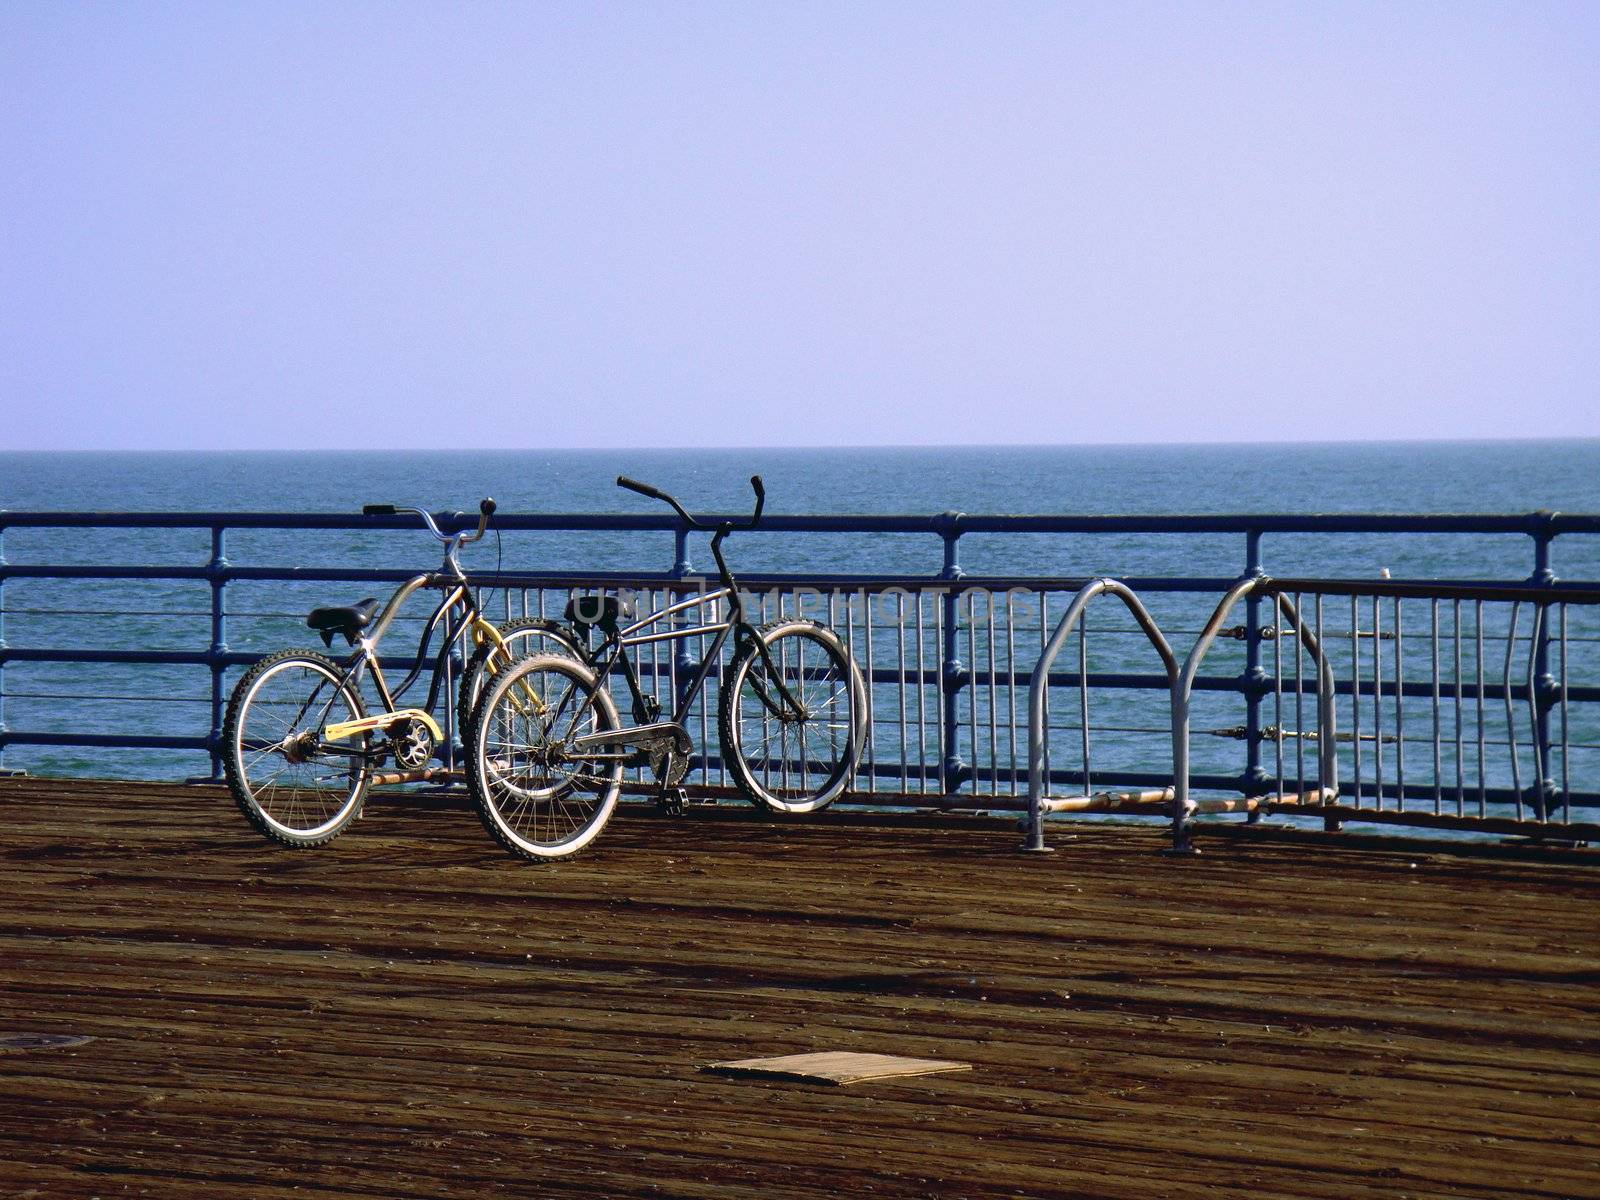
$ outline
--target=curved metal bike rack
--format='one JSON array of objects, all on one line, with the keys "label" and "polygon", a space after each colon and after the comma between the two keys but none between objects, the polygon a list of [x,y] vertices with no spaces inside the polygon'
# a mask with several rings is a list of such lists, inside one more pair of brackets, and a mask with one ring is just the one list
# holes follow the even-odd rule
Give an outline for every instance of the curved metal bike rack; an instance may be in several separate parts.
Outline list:
[{"label": "curved metal bike rack", "polygon": [[1046,812],[1087,811],[1110,811],[1173,800],[1173,787],[1144,792],[1091,794],[1089,786],[1088,731],[1086,716],[1084,726],[1085,794],[1077,797],[1047,798],[1044,765],[1048,739],[1047,705],[1050,668],[1091,600],[1103,594],[1115,595],[1126,605],[1163,661],[1175,701],[1178,683],[1178,667],[1173,651],[1151,615],[1133,591],[1117,580],[1101,577],[1083,586],[1074,596],[1034,666],[1029,693],[1028,741],[1029,781],[1026,850],[1046,851],[1043,834],[1043,818]]},{"label": "curved metal bike rack", "polygon": [[[1255,811],[1270,805],[1296,806],[1329,804],[1339,795],[1333,675],[1314,632],[1305,627],[1295,605],[1283,593],[1274,593],[1275,605],[1317,665],[1318,786],[1310,792],[1196,802],[1190,795],[1190,702],[1200,666],[1234,606],[1269,583],[1265,575],[1251,575],[1238,581],[1224,594],[1180,668],[1167,640],[1137,595],[1124,584],[1109,578],[1094,579],[1076,593],[1034,666],[1029,694],[1029,793],[1025,850],[1044,851],[1043,818],[1048,812],[1139,811],[1170,804],[1173,852],[1193,853],[1187,821],[1197,812]],[[1092,599],[1104,594],[1114,595],[1126,605],[1160,656],[1170,682],[1173,782],[1170,787],[1145,791],[1093,793],[1088,784],[1088,730],[1085,716],[1085,795],[1048,798],[1044,765],[1048,739],[1049,670]]]},{"label": "curved metal bike rack", "polygon": [[1189,712],[1194,681],[1202,662],[1234,606],[1270,582],[1266,575],[1253,575],[1240,579],[1225,593],[1187,657],[1172,692],[1174,778],[1173,823],[1173,851],[1187,853],[1195,851],[1188,837],[1187,821],[1196,811],[1254,811],[1266,805],[1328,804],[1337,798],[1339,788],[1333,676],[1315,634],[1305,627],[1294,604],[1281,592],[1275,593],[1276,607],[1291,626],[1317,666],[1318,786],[1313,791],[1292,796],[1279,795],[1197,804],[1189,796],[1190,727]]}]

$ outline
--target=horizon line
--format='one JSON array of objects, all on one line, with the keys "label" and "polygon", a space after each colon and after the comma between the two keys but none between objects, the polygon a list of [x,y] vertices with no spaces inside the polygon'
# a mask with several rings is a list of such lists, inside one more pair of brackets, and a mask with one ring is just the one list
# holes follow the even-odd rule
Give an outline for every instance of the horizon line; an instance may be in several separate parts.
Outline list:
[{"label": "horizon line", "polygon": [[831,451],[850,452],[875,451],[1027,450],[1064,449],[1146,449],[1296,446],[1473,445],[1535,443],[1600,442],[1599,433],[1573,435],[1515,435],[1467,437],[1322,438],[1259,440],[1115,441],[1051,442],[865,443],[842,445],[772,445],[768,444],[718,445],[695,444],[632,446],[604,445],[549,445],[450,447],[432,446],[200,447],[0,447],[0,454],[378,454],[409,453],[466,454],[546,452],[602,453],[765,452]]}]

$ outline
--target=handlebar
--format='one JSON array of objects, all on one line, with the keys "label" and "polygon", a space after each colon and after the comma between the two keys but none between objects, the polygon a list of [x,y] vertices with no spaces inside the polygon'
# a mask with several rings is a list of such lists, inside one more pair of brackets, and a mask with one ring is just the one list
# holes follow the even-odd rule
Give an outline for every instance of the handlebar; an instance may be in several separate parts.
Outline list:
[{"label": "handlebar", "polygon": [[623,488],[651,498],[664,499],[665,497],[661,490],[651,485],[640,482],[624,475],[619,475],[616,481],[617,485]]},{"label": "handlebar", "polygon": [[[491,498],[484,498],[479,505],[480,516],[475,531],[469,535],[461,532],[450,534],[444,533],[439,527],[432,514],[423,508],[388,504],[367,504],[362,507],[363,516],[393,516],[405,513],[419,516],[428,530],[439,540],[452,545],[452,550],[456,547],[477,541],[484,536],[490,519],[497,510],[497,503]],[[460,519],[465,515],[458,512],[451,515]]]},{"label": "handlebar", "polygon": [[749,481],[757,499],[749,522],[736,525],[730,522],[723,522],[714,526],[690,514],[675,497],[661,489],[620,474],[616,481],[618,486],[644,496],[662,501],[670,505],[690,528],[702,530],[716,529],[721,532],[735,528],[753,529],[758,525],[764,507],[765,495],[764,483],[759,475],[753,475]]}]

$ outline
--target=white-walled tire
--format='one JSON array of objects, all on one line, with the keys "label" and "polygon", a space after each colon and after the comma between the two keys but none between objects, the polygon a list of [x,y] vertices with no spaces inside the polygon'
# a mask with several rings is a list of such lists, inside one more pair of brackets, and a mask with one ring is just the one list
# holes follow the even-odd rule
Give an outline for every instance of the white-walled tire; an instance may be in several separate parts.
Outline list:
[{"label": "white-walled tire", "polygon": [[[317,754],[314,746],[323,726],[335,722],[357,720],[366,715],[359,695],[341,682],[343,670],[334,660],[312,651],[286,651],[271,655],[252,666],[240,679],[231,696],[223,726],[223,758],[227,782],[241,812],[261,834],[283,845],[296,848],[318,847],[332,840],[357,816],[369,786],[369,764],[360,756]],[[351,749],[366,750],[371,735],[360,734]]]},{"label": "white-walled tire", "polygon": [[575,854],[596,838],[612,815],[620,793],[623,769],[620,759],[594,756],[620,753],[616,746],[586,750],[572,745],[573,737],[618,729],[621,721],[607,691],[597,688],[593,670],[565,654],[537,654],[513,663],[495,674],[484,689],[471,722],[472,741],[467,754],[468,783],[485,830],[509,853],[540,862]]}]

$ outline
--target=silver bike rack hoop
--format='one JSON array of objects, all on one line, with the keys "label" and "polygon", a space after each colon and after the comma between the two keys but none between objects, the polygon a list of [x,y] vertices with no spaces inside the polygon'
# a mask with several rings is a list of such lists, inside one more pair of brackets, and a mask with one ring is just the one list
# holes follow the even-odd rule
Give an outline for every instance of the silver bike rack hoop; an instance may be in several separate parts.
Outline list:
[{"label": "silver bike rack hoop", "polygon": [[[1303,625],[1295,605],[1282,593],[1275,594],[1275,605],[1307,649],[1317,668],[1318,787],[1307,793],[1196,801],[1190,795],[1190,710],[1193,688],[1199,668],[1235,605],[1271,582],[1262,574],[1241,578],[1224,594],[1180,669],[1169,643],[1137,595],[1123,583],[1106,577],[1092,580],[1076,593],[1034,666],[1029,695],[1029,787],[1024,850],[1046,851],[1043,824],[1045,814],[1069,812],[1152,812],[1168,805],[1171,816],[1171,853],[1194,853],[1188,821],[1199,812],[1256,811],[1275,806],[1294,807],[1330,804],[1339,796],[1333,677],[1315,635]],[[1174,782],[1170,787],[1132,792],[1093,792],[1091,781],[1087,708],[1087,671],[1080,662],[1080,689],[1084,697],[1082,719],[1084,789],[1079,796],[1049,797],[1045,767],[1049,739],[1048,714],[1049,672],[1071,632],[1078,627],[1088,603],[1103,594],[1113,594],[1125,604],[1162,660],[1169,682]]]}]

